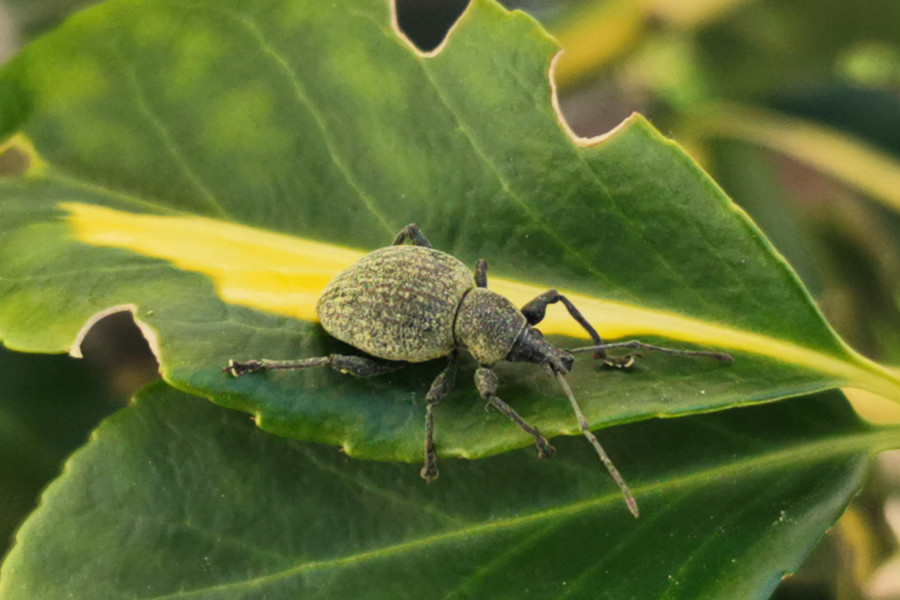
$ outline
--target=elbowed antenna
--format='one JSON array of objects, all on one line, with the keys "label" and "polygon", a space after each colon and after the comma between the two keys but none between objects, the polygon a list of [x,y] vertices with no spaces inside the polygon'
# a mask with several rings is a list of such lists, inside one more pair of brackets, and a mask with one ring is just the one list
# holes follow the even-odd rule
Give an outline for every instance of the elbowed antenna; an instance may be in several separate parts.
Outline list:
[{"label": "elbowed antenna", "polygon": [[619,348],[653,351],[668,354],[696,357],[709,357],[724,362],[734,362],[734,358],[729,354],[721,352],[698,350],[686,350],[663,347],[650,344],[636,340],[629,340],[631,341],[617,342],[576,348],[566,350],[570,353],[580,353]]},{"label": "elbowed antenna", "polygon": [[569,400],[576,415],[582,433],[594,447],[607,470],[621,491],[630,512],[635,518],[639,517],[639,511],[637,503],[624,479],[595,436],[589,429],[589,425],[578,404],[564,376],[560,372],[552,371],[559,382]]}]

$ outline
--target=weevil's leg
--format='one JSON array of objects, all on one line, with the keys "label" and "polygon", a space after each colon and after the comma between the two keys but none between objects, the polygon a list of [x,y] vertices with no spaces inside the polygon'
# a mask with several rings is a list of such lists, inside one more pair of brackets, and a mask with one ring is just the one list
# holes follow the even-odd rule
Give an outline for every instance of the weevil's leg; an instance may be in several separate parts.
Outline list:
[{"label": "weevil's leg", "polygon": [[392,245],[401,245],[407,240],[411,241],[414,245],[429,248],[433,247],[415,223],[410,223],[401,230],[393,241]]},{"label": "weevil's leg", "polygon": [[475,273],[474,277],[476,282],[477,287],[483,288],[487,288],[487,278],[488,264],[485,259],[478,259],[477,263],[476,261]]},{"label": "weevil's leg", "polygon": [[372,357],[334,354],[332,355],[295,360],[273,360],[265,359],[245,361],[241,362],[230,360],[227,366],[223,367],[223,372],[227,372],[236,377],[257,371],[302,369],[323,366],[328,366],[339,372],[363,378],[380,375],[398,370],[408,365],[406,361],[391,361]]},{"label": "weevil's leg", "polygon": [[456,370],[456,351],[449,356],[449,361],[446,367],[434,380],[426,396],[425,437],[425,454],[424,465],[420,473],[423,478],[429,483],[437,479],[438,475],[435,456],[433,435],[434,431],[434,420],[433,411],[434,407],[452,388],[455,382]]},{"label": "weevil's leg", "polygon": [[516,423],[522,429],[533,437],[541,458],[549,457],[554,453],[554,449],[536,427],[529,424],[510,406],[495,395],[500,381],[496,374],[490,368],[481,367],[476,370],[475,377],[475,384],[482,397]]},{"label": "weevil's leg", "polygon": [[535,325],[544,319],[547,305],[561,302],[565,307],[574,320],[576,320],[589,335],[592,341],[592,346],[598,347],[593,353],[594,358],[603,360],[608,366],[620,368],[628,368],[634,363],[634,355],[623,357],[611,357],[607,355],[603,347],[604,342],[597,332],[568,298],[558,293],[554,288],[538,296],[526,304],[521,311],[530,325]]}]

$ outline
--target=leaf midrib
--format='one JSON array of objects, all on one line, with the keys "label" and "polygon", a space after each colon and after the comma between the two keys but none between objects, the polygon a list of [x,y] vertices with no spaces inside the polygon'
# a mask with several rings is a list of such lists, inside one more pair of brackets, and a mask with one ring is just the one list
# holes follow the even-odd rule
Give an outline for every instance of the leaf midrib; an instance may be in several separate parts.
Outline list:
[{"label": "leaf midrib", "polygon": [[[553,518],[570,516],[608,504],[620,502],[619,491],[611,491],[598,497],[521,516],[497,519],[395,544],[342,557],[304,562],[293,567],[258,577],[197,589],[147,597],[141,600],[160,600],[186,598],[200,594],[225,591],[246,586],[255,586],[318,570],[338,568],[397,555],[415,552],[436,544],[445,543],[475,535],[507,530]],[[822,462],[831,458],[858,453],[869,455],[889,449],[900,447],[900,426],[880,428],[869,428],[849,434],[835,434],[825,438],[722,464],[712,468],[674,477],[665,481],[642,484],[631,488],[635,495],[657,493],[682,487],[698,486],[731,475],[800,463]]]}]

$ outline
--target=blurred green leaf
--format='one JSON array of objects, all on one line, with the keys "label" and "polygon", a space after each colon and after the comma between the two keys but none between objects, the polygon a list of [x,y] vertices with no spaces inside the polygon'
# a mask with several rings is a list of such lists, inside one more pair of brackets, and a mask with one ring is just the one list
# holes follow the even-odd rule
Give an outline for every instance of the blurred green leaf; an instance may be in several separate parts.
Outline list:
[{"label": "blurred green leaf", "polygon": [[894,211],[900,212],[900,159],[853,136],[819,124],[776,112],[751,107],[730,104],[698,107],[681,124],[687,138],[725,138],[749,142],[780,153],[796,161],[809,166],[883,203]]},{"label": "blurred green leaf", "polygon": [[[681,0],[674,2],[667,0],[587,0],[581,2],[553,3],[554,10],[545,10],[544,3],[528,2],[522,3],[529,12],[538,16],[559,41],[564,52],[554,72],[556,84],[565,88],[591,77],[604,68],[615,67],[619,60],[648,41],[652,44],[658,43],[655,32],[662,27],[665,32],[662,37],[681,37],[683,42],[692,31],[724,18],[749,0]],[[682,64],[674,67],[679,70],[689,65]]]},{"label": "blurred green leaf", "polygon": [[114,415],[68,463],[63,476],[46,491],[41,507],[26,523],[0,574],[0,599],[67,598],[350,598],[476,597],[555,598],[565,597],[682,599],[765,598],[839,514],[859,486],[872,451],[898,445],[898,430],[862,426],[837,392],[782,403],[675,420],[655,420],[605,431],[607,446],[630,478],[645,512],[637,522],[629,516],[588,444],[579,439],[563,440],[555,458],[543,461],[524,451],[478,461],[446,461],[440,481],[427,487],[414,471],[401,465],[353,460],[328,447],[293,442],[265,434],[238,413],[223,411],[159,384],[144,390],[133,406]]},{"label": "blurred green leaf", "polygon": [[846,52],[863,44],[878,44],[882,49],[897,48],[896,23],[900,22],[900,5],[892,0],[869,0],[864,7],[842,0],[768,0],[747,3],[738,10],[698,32],[697,39],[702,50],[701,60],[708,70],[709,81],[716,86],[717,96],[736,99],[760,98],[789,89],[798,89],[834,80],[845,72]]}]

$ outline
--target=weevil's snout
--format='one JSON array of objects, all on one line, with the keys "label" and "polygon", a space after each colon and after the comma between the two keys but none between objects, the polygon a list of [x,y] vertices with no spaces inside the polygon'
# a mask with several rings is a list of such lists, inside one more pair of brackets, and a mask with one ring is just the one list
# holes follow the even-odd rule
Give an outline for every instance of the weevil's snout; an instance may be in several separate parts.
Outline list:
[{"label": "weevil's snout", "polygon": [[547,365],[554,373],[566,374],[571,371],[574,364],[574,357],[568,352],[554,347],[546,341],[540,331],[530,326],[526,326],[519,336],[505,360],[531,362]]}]

